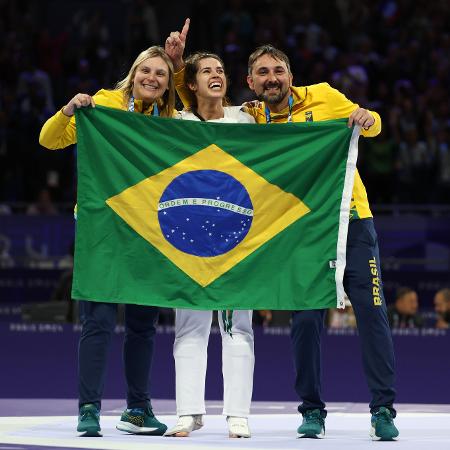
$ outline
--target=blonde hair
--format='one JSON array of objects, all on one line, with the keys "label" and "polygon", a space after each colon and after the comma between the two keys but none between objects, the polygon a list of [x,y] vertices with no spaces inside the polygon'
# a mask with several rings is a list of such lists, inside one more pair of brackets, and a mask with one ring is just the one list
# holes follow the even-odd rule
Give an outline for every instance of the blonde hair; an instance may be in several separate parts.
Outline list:
[{"label": "blonde hair", "polygon": [[158,46],[152,46],[139,54],[133,63],[126,77],[115,84],[115,89],[123,91],[125,104],[128,105],[129,100],[132,95],[133,87],[133,82],[137,68],[141,63],[150,58],[161,57],[167,65],[169,69],[169,77],[168,90],[166,90],[161,98],[157,100],[161,116],[168,117],[172,117],[175,107],[175,94],[174,71],[172,62],[162,47]]},{"label": "blonde hair", "polygon": [[[197,99],[195,93],[190,89],[189,84],[196,84],[196,76],[199,69],[199,62],[204,59],[208,58],[212,58],[217,60],[225,71],[223,60],[217,55],[212,53],[204,52],[195,52],[187,57],[185,61],[184,74],[184,85],[187,89],[186,94],[184,94],[188,96],[189,106],[188,110],[195,109],[197,106]],[[230,104],[226,96],[222,100],[222,105],[227,106]],[[228,88],[228,77],[225,75]]]}]

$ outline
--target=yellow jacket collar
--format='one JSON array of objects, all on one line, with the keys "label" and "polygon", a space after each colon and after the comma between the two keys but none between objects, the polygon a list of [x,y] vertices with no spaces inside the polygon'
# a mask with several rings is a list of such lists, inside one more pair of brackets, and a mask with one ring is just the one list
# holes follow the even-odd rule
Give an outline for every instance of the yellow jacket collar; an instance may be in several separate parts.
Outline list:
[{"label": "yellow jacket collar", "polygon": [[144,110],[143,109],[144,104],[143,100],[137,99],[136,100],[135,98],[134,103],[135,112],[144,113],[142,114],[150,115],[152,114],[154,105],[153,103],[150,105]]}]

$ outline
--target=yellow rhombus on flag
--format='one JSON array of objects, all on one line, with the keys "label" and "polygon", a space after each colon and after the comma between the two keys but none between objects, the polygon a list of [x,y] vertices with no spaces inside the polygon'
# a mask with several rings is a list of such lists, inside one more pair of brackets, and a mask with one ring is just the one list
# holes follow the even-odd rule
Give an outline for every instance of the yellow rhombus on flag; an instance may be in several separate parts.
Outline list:
[{"label": "yellow rhombus on flag", "polygon": [[[272,184],[217,146],[212,144],[172,166],[131,186],[120,193],[107,199],[106,203],[136,232],[155,247],[173,263],[201,286],[207,286],[290,225],[311,211],[300,199]],[[160,225],[159,214],[167,213],[171,208],[183,207],[187,205],[201,206],[205,208],[228,209],[251,219],[251,226],[244,239],[227,253],[209,257],[199,256],[181,251],[170,242],[171,233],[164,233]],[[183,174],[203,170],[218,171],[229,175],[245,186],[254,209],[242,207],[222,201],[217,198],[184,198],[174,199],[168,202],[161,201],[163,194],[172,181]],[[180,232],[178,227],[173,227],[172,233]],[[189,220],[189,213],[185,219]]]}]

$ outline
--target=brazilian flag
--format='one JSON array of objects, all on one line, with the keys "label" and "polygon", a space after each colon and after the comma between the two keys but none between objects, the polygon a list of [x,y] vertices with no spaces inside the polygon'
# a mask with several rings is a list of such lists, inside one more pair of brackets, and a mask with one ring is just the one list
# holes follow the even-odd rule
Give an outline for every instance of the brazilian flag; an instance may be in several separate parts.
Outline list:
[{"label": "brazilian flag", "polygon": [[78,212],[73,289],[73,299],[197,309],[311,309],[343,306],[344,292],[342,285],[350,202],[356,163],[359,130],[347,129],[346,120],[262,125],[254,124],[220,124],[152,117],[101,107],[77,111],[78,171]]}]

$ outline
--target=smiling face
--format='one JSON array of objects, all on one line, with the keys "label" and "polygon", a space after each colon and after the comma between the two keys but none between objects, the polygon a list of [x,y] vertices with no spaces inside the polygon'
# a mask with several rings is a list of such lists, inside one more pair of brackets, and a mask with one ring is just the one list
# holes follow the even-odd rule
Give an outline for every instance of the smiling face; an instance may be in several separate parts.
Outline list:
[{"label": "smiling face", "polygon": [[133,80],[133,88],[132,92],[134,97],[147,103],[152,103],[163,96],[164,92],[168,89],[169,81],[169,68],[166,62],[161,57],[157,56],[158,57],[152,57],[145,60],[137,66]]},{"label": "smiling face", "polygon": [[290,92],[290,87],[292,84],[292,76],[285,62],[276,58],[269,54],[263,54],[253,63],[251,72],[247,78],[250,89],[254,91],[260,100],[265,102],[270,105],[278,105],[287,102]]},{"label": "smiling face", "polygon": [[223,99],[226,93],[227,85],[224,69],[220,61],[211,57],[207,57],[198,61],[197,66],[197,70],[195,78],[195,83],[189,83],[188,86],[196,95],[197,99],[201,98],[205,99],[218,98]]}]

